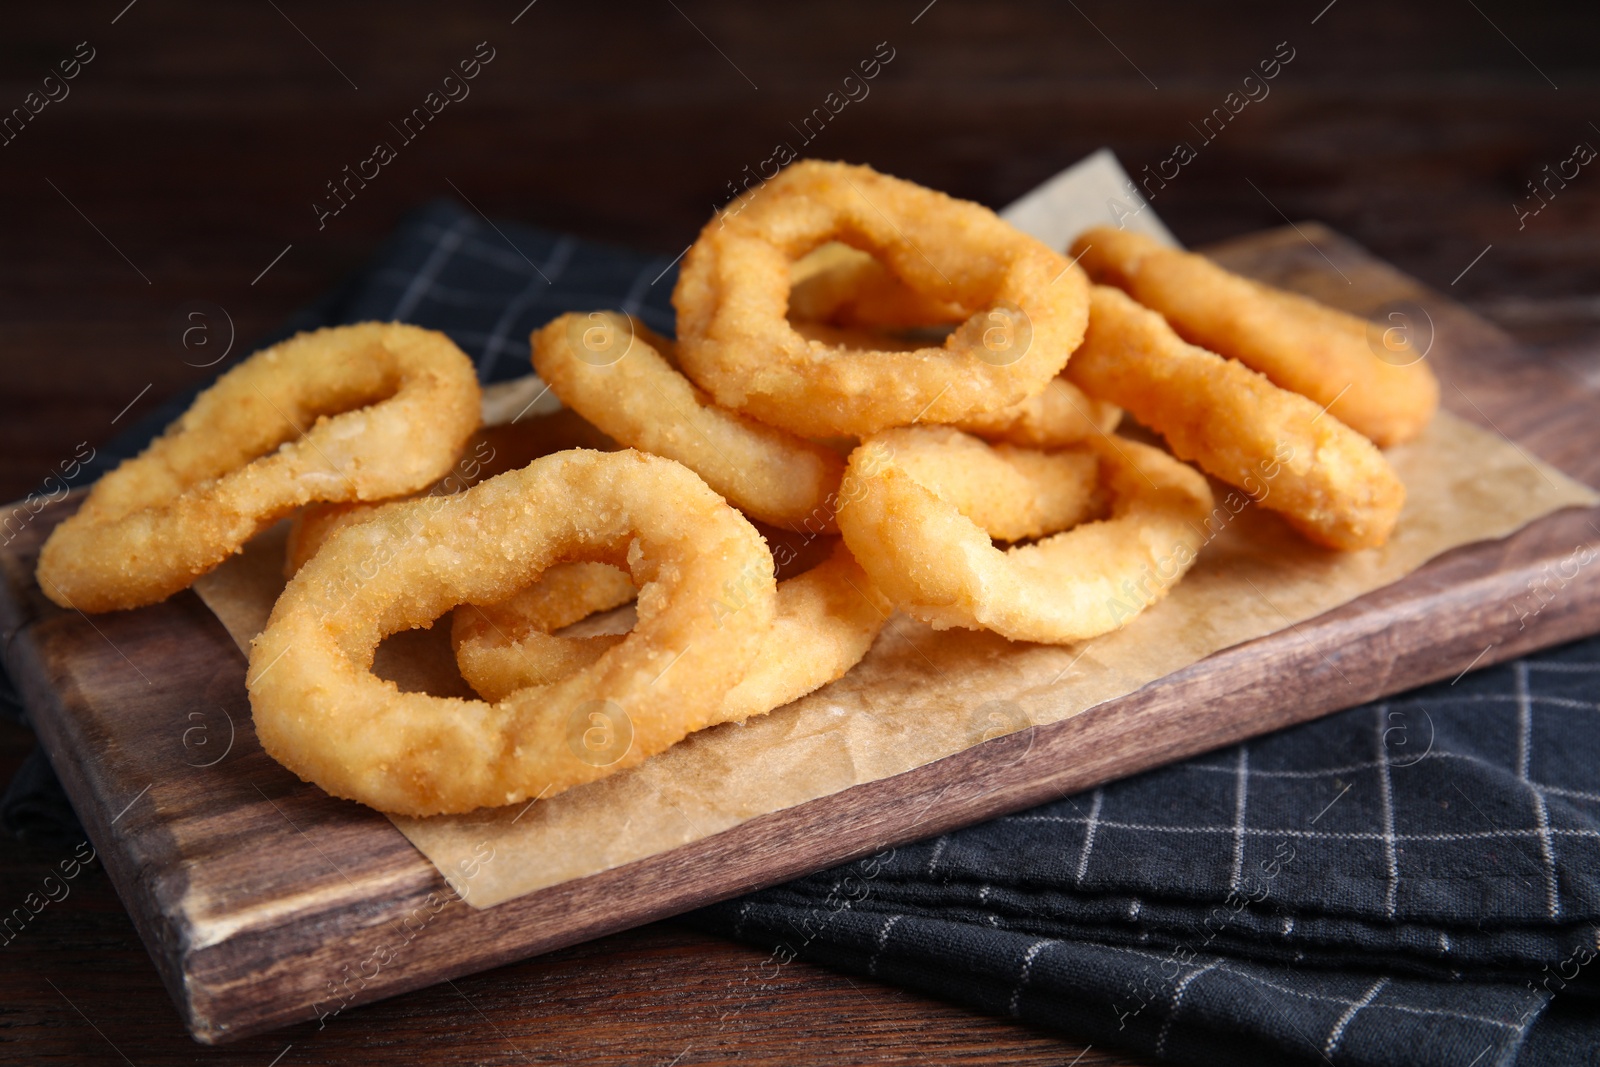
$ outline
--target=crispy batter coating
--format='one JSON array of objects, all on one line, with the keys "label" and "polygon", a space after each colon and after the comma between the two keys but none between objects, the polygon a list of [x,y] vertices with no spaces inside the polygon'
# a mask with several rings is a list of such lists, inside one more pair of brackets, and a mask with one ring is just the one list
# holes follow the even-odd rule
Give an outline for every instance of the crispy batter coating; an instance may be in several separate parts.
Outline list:
[{"label": "crispy batter coating", "polygon": [[[686,373],[724,405],[806,436],[855,435],[920,421],[943,423],[1013,405],[1040,391],[1060,370],[1081,339],[1086,320],[1087,285],[1080,269],[982,207],[858,166],[804,160],[792,165],[706,226],[686,257],[673,298],[678,312],[678,354]],[[960,323],[941,346],[904,351],[861,351],[804,338],[787,319],[791,263],[833,240],[879,256],[892,274],[921,297],[957,308]]]},{"label": "crispy batter coating", "polygon": [[1404,487],[1380,450],[1304,396],[1281,389],[1245,366],[1184,342],[1159,314],[1140,306],[1118,289],[1094,286],[1088,335],[1066,372],[1086,390],[1122,405],[1146,426],[1162,435],[1178,458],[1193,461],[1220,480],[1242,488],[1263,507],[1280,512],[1310,540],[1334,549],[1353,550],[1383,545],[1397,521],[1405,498]]},{"label": "crispy batter coating", "polygon": [[603,563],[576,562],[552,566],[532,585],[498,605],[463,605],[453,612],[451,640],[462,677],[486,700],[497,701],[524,687],[549,684],[587,666],[624,639],[624,634],[603,634],[581,637],[554,635],[556,631],[590,616],[631,602],[638,594],[628,572]]},{"label": "crispy batter coating", "polygon": [[314,501],[378,500],[418,490],[446,473],[479,421],[480,392],[472,364],[444,334],[400,324],[367,323],[306,332],[255,354],[226,373],[145,451],[97,481],[79,512],[55,529],[41,552],[37,571],[41,587],[57,603],[92,613],[134,607],[166,599],[237,552],[250,538],[301,506]]},{"label": "crispy batter coating", "polygon": [[883,431],[872,440],[893,455],[895,464],[941,500],[954,504],[958,511],[998,541],[1017,541],[1037,538],[1072,527],[1096,514],[1104,503],[1099,487],[1099,461],[1094,453],[1083,448],[1049,452],[1003,444],[992,445],[948,427],[920,427]]},{"label": "crispy batter coating", "polygon": [[1439,385],[1423,358],[1402,348],[1381,359],[1369,343],[1369,322],[1305,298],[1235,275],[1202,256],[1168,248],[1141,234],[1100,226],[1085,232],[1074,242],[1073,252],[1095,281],[1125,290],[1138,302],[1161,313],[1185,340],[1240,362],[1266,375],[1274,384],[1306,396],[1382,448],[1409,440],[1421,433],[1439,406]]},{"label": "crispy batter coating", "polygon": [[[777,585],[776,616],[761,649],[744,678],[727,694],[715,722],[740,721],[788,703],[844,675],[866,654],[893,609],[858,565],[842,541],[836,543],[828,560]],[[553,635],[550,631],[577,621],[582,615],[624,602],[622,588],[600,589],[606,579],[581,577],[584,588],[569,592],[542,589],[548,578],[507,604],[485,609],[457,609],[453,638],[462,675],[484,699],[497,700],[520,688],[565,676],[624,638],[614,635],[575,637]],[[743,590],[730,587],[716,612],[726,618],[742,609]],[[495,625],[483,625],[484,617],[492,617]]]},{"label": "crispy batter coating", "polygon": [[[535,458],[575,447],[611,452],[623,447],[567,408],[552,413],[479,428],[471,436],[449,473],[425,489],[426,495],[441,495],[459,492],[493,476],[523,467]],[[292,577],[336,530],[366,520],[379,505],[410,497],[397,497],[381,502],[311,503],[300,509],[290,527],[285,553],[284,577]]]},{"label": "crispy batter coating", "polygon": [[[677,460],[696,471],[714,489],[751,516],[778,526],[796,526],[818,511],[838,488],[844,463],[836,452],[718,405],[674,367],[672,343],[650,332],[642,323],[616,313],[563,315],[532,334],[533,368],[561,400],[611,436],[628,445]],[[598,359],[582,343],[591,330],[622,341],[622,352],[607,351]]]},{"label": "crispy batter coating", "polygon": [[386,502],[355,502],[333,503],[319,502],[306,505],[293,518],[286,541],[283,573],[285,578],[290,578],[309,561],[332,534],[343,528],[366,520]]},{"label": "crispy batter coating", "polygon": [[[385,811],[418,815],[465,811],[546,796],[637,764],[714,720],[728,691],[744,677],[772,625],[776,597],[770,552],[752,526],[686,467],[632,450],[610,453],[572,450],[543,458],[458,494],[392,504],[336,534],[289,583],[251,651],[248,685],[259,740],[274,759],[327,791]],[[370,673],[374,651],[385,635],[430,624],[458,604],[502,602],[555,564],[580,560],[625,565],[640,588],[637,624],[628,638],[576,673],[548,685],[524,689],[495,704],[404,691]],[[732,582],[744,596],[739,612],[719,615],[714,607]]]},{"label": "crispy batter coating", "polygon": [[1063,375],[1052,379],[1043,391],[1013,406],[989,413],[969,416],[955,423],[958,429],[992,442],[1002,442],[1038,449],[1059,448],[1112,432],[1121,420],[1122,409],[1102,398],[1090,397]]},{"label": "crispy batter coating", "polygon": [[1163,596],[1191,566],[1204,539],[1201,524],[1214,503],[1202,474],[1159,450],[1122,438],[1097,438],[1085,444],[1100,460],[1101,478],[1111,501],[1109,518],[1076,526],[1033,543],[1003,551],[992,544],[989,532],[962,513],[960,503],[943,499],[915,477],[888,443],[875,436],[864,440],[847,466],[846,485],[859,486],[840,515],[840,528],[857,559],[900,610],[939,627],[987,628],[1012,639],[1066,644],[1116,630]]},{"label": "crispy batter coating", "polygon": [[725,721],[739,721],[789,703],[846,674],[866,654],[892,612],[891,605],[840,540],[827,561],[778,585],[776,618],[762,650],[743,679],[728,694],[721,709]]}]

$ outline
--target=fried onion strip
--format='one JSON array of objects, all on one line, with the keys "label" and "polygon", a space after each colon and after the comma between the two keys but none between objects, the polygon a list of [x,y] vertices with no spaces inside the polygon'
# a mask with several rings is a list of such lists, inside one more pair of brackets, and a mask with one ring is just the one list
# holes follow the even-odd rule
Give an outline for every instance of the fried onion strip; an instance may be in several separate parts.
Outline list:
[{"label": "fried onion strip", "polygon": [[[774,623],[747,675],[728,693],[714,722],[742,721],[788,703],[844,675],[866,654],[893,609],[840,541],[825,562],[778,585]],[[584,605],[603,611],[605,599],[566,596],[534,586],[527,596],[490,609],[457,609],[453,635],[461,674],[484,699],[497,700],[520,688],[565,676],[624,638],[617,634],[582,638],[551,634],[551,630],[570,624]],[[739,590],[728,590],[720,609],[725,615],[740,610]],[[542,606],[554,597],[571,609],[563,612],[543,612]]]},{"label": "fried onion strip", "polygon": [[1171,249],[1132,231],[1099,226],[1082,234],[1072,248],[1094,280],[1123,289],[1141,304],[1161,313],[1185,340],[1258,370],[1278,386],[1302,394],[1382,448],[1413,439],[1427,426],[1439,404],[1439,384],[1433,372],[1409,341],[1357,317],[1300,296],[1231,273],[1203,256]]},{"label": "fried onion strip", "polygon": [[[606,433],[625,444],[677,460],[696,471],[714,489],[751,516],[778,526],[796,526],[812,516],[838,488],[844,462],[836,452],[719,406],[672,365],[673,345],[627,316],[607,312],[562,315],[532,335],[533,367],[561,400]],[[600,338],[592,348],[585,345],[590,336]]]},{"label": "fried onion strip", "polygon": [[1122,405],[1144,425],[1162,435],[1178,458],[1194,461],[1217,478],[1243,489],[1262,506],[1279,512],[1309,539],[1330,548],[1353,550],[1383,545],[1396,524],[1405,498],[1405,488],[1381,452],[1368,439],[1350,429],[1306,397],[1281,389],[1245,366],[1184,342],[1158,313],[1143,308],[1119,290],[1096,285],[1092,293],[1089,331],[1067,372],[1084,389]]}]

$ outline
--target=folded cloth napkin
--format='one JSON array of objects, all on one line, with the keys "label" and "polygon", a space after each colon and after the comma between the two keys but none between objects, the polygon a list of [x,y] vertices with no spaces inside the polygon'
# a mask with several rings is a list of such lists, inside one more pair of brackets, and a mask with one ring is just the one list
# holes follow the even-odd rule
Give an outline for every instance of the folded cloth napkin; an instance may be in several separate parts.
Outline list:
[{"label": "folded cloth napkin", "polygon": [[[1600,1062],[1600,860],[1600,637],[1362,707],[1072,797],[698,911],[686,922],[771,949],[771,967],[801,957],[1063,1031],[1075,1038],[1183,1063],[1308,1062],[1471,1065]],[[528,332],[562,311],[621,307],[670,334],[675,263],[510,224],[493,224],[448,202],[414,214],[363,271],[283,331],[370,319],[406,320],[450,333],[490,382],[529,372]],[[41,833],[72,822],[46,764],[37,759],[13,783],[2,804],[5,822]],[[135,452],[189,403],[180,396],[101,452],[109,461]]]},{"label": "folded cloth napkin", "polygon": [[1600,933],[1600,704],[1600,639],[1591,639],[1392,698],[703,910],[690,922],[774,949],[775,965],[794,955],[1064,1030],[1077,1037],[1188,1063],[1315,1061],[1360,1064],[1588,1063],[1574,1049],[1600,1049],[1600,965],[1592,966]]}]

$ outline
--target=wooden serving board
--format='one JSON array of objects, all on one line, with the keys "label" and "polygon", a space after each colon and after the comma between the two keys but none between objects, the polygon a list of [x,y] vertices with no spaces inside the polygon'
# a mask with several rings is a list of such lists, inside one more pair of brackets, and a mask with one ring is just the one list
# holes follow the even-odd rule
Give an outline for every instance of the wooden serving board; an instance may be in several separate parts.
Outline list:
[{"label": "wooden serving board", "polygon": [[[925,767],[759,818],[683,848],[482,910],[452,900],[445,880],[383,816],[304,784],[263,754],[252,731],[243,657],[221,625],[191,592],[138,611],[88,617],[50,605],[33,582],[33,559],[47,532],[77,505],[73,497],[43,511],[0,555],[0,648],[47,751],[193,1036],[210,1044],[300,1021],[647,922],[909,841],[999,815],[1397,691],[1600,630],[1600,568],[1584,568],[1526,625],[1513,606],[1530,581],[1600,535],[1600,510],[1558,512],[1501,541],[1454,549],[1403,580],[1291,629],[1228,649],[1137,691],[1068,720],[986,743]],[[1373,317],[1402,300],[1417,325],[1430,318],[1446,408],[1504,435],[1587,484],[1600,485],[1600,391],[1522,353],[1501,332],[1323,228],[1309,225],[1247,237],[1210,251],[1229,267]],[[1328,684],[1333,671],[1352,684]]]}]

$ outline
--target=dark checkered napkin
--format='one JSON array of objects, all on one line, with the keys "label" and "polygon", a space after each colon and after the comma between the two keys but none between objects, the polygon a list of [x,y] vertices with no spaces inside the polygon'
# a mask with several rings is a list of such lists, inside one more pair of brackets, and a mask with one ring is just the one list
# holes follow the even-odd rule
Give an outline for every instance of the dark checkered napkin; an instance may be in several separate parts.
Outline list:
[{"label": "dark checkered napkin", "polygon": [[[1185,1063],[1306,1062],[1457,1065],[1600,1062],[1600,828],[1600,638],[1374,704],[697,912],[687,921],[770,949],[762,976],[796,956],[1063,1030],[1074,1037]],[[473,358],[486,382],[529,373],[528,333],[563,311],[621,307],[670,334],[674,262],[484,218],[442,202],[408,219],[363,272],[294,319],[281,334],[341,322],[396,318],[445,331]],[[15,779],[3,805],[7,824],[43,835],[73,822],[42,756]],[[179,396],[101,455],[131,455],[190,402]]]},{"label": "dark checkered napkin", "polygon": [[482,381],[496,381],[531,373],[529,333],[562,313],[577,310],[619,309],[635,315],[653,329],[672,336],[674,320],[670,299],[676,264],[670,256],[654,257],[509,223],[495,223],[443,201],[422,210],[380,254],[381,265],[364,273],[363,281],[337,313],[339,322],[395,319],[445,331],[477,364]]},{"label": "dark checkered napkin", "polygon": [[1239,1056],[1373,1064],[1566,1063],[1574,1042],[1600,1045],[1600,1026],[1584,1023],[1585,1013],[1600,1015],[1600,926],[1600,638],[1590,640],[1337,715],[704,910],[689,921],[772,948],[779,961],[795,955],[1067,1030],[1076,1036],[1187,1062],[1240,1062]]}]

